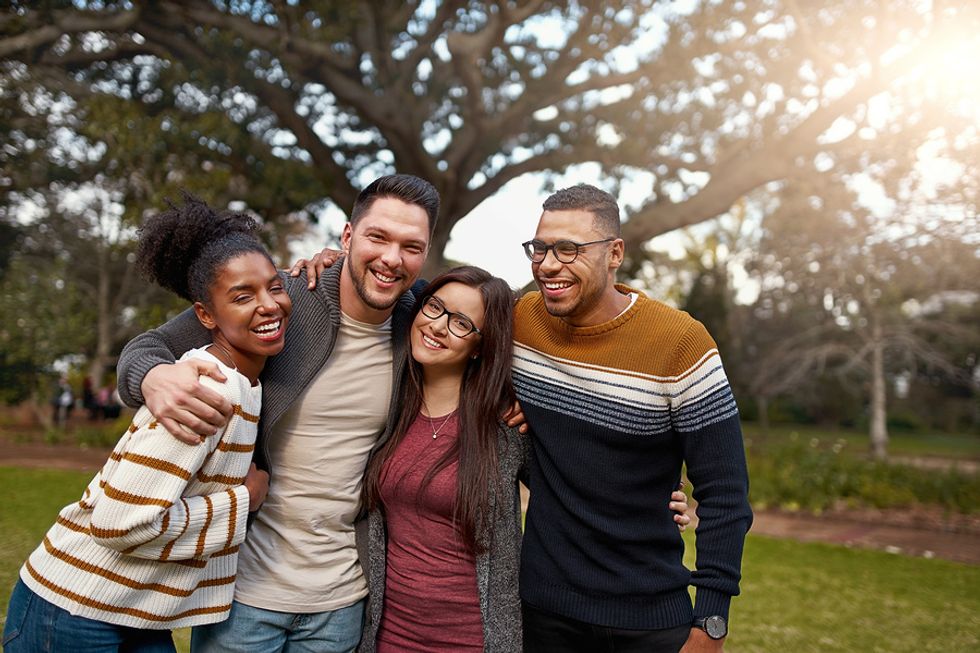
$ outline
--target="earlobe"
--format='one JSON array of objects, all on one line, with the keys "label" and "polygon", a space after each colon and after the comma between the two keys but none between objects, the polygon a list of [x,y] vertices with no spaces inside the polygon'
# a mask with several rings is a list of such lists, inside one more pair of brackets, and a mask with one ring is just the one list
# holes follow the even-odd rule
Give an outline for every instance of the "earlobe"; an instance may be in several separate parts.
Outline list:
[{"label": "earlobe", "polygon": [[202,302],[195,302],[193,306],[196,316],[203,326],[209,330],[216,328],[216,322],[206,307]]}]

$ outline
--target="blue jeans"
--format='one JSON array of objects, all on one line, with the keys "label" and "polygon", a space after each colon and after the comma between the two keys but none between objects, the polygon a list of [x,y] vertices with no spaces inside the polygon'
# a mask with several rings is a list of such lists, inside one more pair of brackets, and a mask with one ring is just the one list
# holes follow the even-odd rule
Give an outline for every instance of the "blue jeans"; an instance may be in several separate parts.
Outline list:
[{"label": "blue jeans", "polygon": [[15,586],[8,605],[3,636],[3,653],[61,653],[67,651],[78,653],[175,653],[171,630],[151,630],[126,627],[72,615],[67,611],[45,600],[31,590],[20,579]]},{"label": "blue jeans", "polygon": [[348,653],[354,651],[360,640],[363,623],[365,600],[361,600],[353,605],[335,610],[315,613],[301,614],[272,611],[233,602],[229,618],[223,622],[196,627],[192,629],[191,649],[192,653],[328,653]]}]

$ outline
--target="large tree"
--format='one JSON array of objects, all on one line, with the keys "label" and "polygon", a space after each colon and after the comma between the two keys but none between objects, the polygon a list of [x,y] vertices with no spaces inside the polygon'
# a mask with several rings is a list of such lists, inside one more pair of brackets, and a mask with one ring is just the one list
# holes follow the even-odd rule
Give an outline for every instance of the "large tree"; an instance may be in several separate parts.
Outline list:
[{"label": "large tree", "polygon": [[[84,1],[18,2],[0,21],[0,89],[13,97],[5,106],[7,144],[0,153],[0,188],[9,191],[44,186],[52,175],[73,175],[70,146],[43,129],[46,115],[70,105],[74,129],[97,145],[96,156],[127,165],[135,153],[175,169],[177,179],[193,178],[198,170],[226,170],[230,194],[271,220],[315,215],[327,198],[346,211],[366,178],[395,169],[431,179],[442,193],[445,211],[435,234],[429,270],[440,266],[452,227],[485,199],[525,172],[559,171],[583,162],[599,162],[611,183],[630,175],[649,185],[647,196],[630,214],[626,235],[635,242],[725,213],[740,197],[768,181],[803,176],[857,141],[870,152],[867,132],[879,129],[872,101],[883,96],[913,95],[936,68],[938,48],[963,41],[970,28],[972,3],[935,3],[918,0],[840,0],[816,3],[795,0],[550,2],[542,0],[483,2],[473,0],[341,2],[278,2],[234,0]],[[932,136],[938,118],[912,109],[890,123],[912,150]],[[122,105],[132,118],[122,123],[99,122],[99,115],[118,117]],[[841,118],[853,128],[827,137]]]}]

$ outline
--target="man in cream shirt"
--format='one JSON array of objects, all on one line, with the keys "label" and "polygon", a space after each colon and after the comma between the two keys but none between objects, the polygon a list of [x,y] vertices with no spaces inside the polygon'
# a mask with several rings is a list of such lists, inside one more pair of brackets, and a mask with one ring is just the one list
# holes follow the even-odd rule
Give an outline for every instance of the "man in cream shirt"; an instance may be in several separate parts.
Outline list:
[{"label": "man in cream shirt", "polygon": [[[382,433],[399,367],[414,298],[409,289],[421,271],[439,208],[438,192],[428,182],[406,174],[380,178],[360,192],[342,236],[344,262],[320,277],[312,289],[303,277],[283,277],[294,307],[283,352],[270,360],[262,374],[263,406],[255,460],[271,473],[268,499],[257,515],[240,553],[235,598],[228,621],[193,631],[192,648],[196,651],[352,651],[357,645],[362,627],[366,586],[358,560],[354,526],[365,463]],[[234,411],[197,382],[199,375],[220,376],[218,371],[200,362],[171,364],[184,350],[207,341],[210,335],[185,313],[161,327],[140,336],[125,346],[119,365],[120,394],[129,405],[144,403],[170,433],[213,434]]]}]

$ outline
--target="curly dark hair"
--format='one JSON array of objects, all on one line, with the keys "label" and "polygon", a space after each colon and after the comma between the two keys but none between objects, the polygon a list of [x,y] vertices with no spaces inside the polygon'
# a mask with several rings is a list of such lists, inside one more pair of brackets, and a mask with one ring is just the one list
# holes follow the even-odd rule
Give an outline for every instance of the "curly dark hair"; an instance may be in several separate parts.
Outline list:
[{"label": "curly dark hair", "polygon": [[183,204],[179,206],[168,200],[168,210],[148,217],[140,229],[137,253],[137,265],[146,278],[190,301],[210,302],[209,290],[218,271],[230,259],[248,252],[260,253],[272,262],[267,251],[257,238],[258,226],[253,218],[245,214],[228,211],[217,212],[200,199],[183,190]]}]

